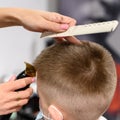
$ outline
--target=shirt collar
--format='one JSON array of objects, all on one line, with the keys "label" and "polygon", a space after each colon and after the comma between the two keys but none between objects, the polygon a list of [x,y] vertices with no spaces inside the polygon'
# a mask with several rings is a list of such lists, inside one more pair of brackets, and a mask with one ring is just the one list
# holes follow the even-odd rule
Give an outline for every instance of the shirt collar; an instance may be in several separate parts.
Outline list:
[{"label": "shirt collar", "polygon": [[[42,117],[42,112],[39,112],[35,120],[39,120],[42,119],[43,115]],[[98,120],[107,120],[105,117],[101,116]]]},{"label": "shirt collar", "polygon": [[105,117],[101,116],[98,120],[107,120]]}]

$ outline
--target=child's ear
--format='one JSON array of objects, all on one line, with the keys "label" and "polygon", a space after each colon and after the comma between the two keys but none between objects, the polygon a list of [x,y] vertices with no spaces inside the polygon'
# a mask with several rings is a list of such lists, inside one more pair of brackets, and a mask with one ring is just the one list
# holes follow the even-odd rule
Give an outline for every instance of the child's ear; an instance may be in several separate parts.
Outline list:
[{"label": "child's ear", "polygon": [[62,114],[55,106],[51,105],[50,105],[48,109],[49,112],[53,120],[63,120],[63,115]]}]

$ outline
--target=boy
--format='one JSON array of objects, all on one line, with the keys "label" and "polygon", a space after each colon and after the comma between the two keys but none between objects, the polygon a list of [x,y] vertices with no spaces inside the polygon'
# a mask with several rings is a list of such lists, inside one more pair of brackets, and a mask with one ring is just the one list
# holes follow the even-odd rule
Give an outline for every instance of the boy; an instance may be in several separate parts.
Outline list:
[{"label": "boy", "polygon": [[74,45],[70,43],[66,42],[60,44],[56,44],[50,47],[45,49],[35,60],[34,65],[37,71],[37,82],[38,92],[40,99],[41,110],[42,110],[39,114],[38,120],[40,119],[53,120],[104,120],[100,116],[106,111],[110,104],[113,97],[116,86],[116,72],[115,65],[110,53],[106,49],[96,43],[84,41],[79,45]]}]

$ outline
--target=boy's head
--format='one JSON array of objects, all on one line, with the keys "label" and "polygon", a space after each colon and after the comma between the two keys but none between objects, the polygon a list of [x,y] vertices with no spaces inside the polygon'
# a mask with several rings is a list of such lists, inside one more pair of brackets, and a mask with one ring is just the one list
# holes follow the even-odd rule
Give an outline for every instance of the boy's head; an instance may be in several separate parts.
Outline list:
[{"label": "boy's head", "polygon": [[58,110],[62,113],[64,120],[97,120],[106,110],[110,104],[111,101],[116,87],[116,72],[115,65],[110,53],[104,48],[96,43],[84,41],[79,45],[76,45],[65,42],[60,44],[56,44],[50,47],[45,49],[36,59],[34,63],[34,65],[37,71],[37,81],[38,93],[40,97],[40,101],[41,107],[43,111],[46,116],[49,112],[53,120],[62,120],[62,118],[61,114],[59,114],[57,110]]}]

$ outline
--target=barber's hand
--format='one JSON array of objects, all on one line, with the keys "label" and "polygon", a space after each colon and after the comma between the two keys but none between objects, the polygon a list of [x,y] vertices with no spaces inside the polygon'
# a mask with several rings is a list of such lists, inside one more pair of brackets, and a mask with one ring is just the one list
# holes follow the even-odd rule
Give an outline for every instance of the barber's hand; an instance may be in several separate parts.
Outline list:
[{"label": "barber's hand", "polygon": [[0,84],[0,115],[2,115],[14,112],[19,111],[22,106],[26,104],[27,104],[28,101],[33,92],[32,88],[29,88],[23,91],[16,92],[15,90],[22,88],[28,85],[29,84],[31,84],[34,80],[35,79],[30,77],[17,80],[16,81],[14,75],[8,82]]},{"label": "barber's hand", "polygon": [[23,9],[15,9],[17,10],[16,12],[18,16],[19,24],[20,25],[27,29],[31,31],[41,32],[48,31],[61,32],[66,31],[69,27],[74,25],[76,24],[76,20],[70,17],[62,15],[58,13],[53,12],[49,12],[37,10]]},{"label": "barber's hand", "polygon": [[61,43],[67,41],[71,43],[79,45],[80,43],[81,45],[81,41],[75,37],[74,36],[70,36],[68,37],[62,37],[56,38],[54,39],[58,42],[56,43]]}]

